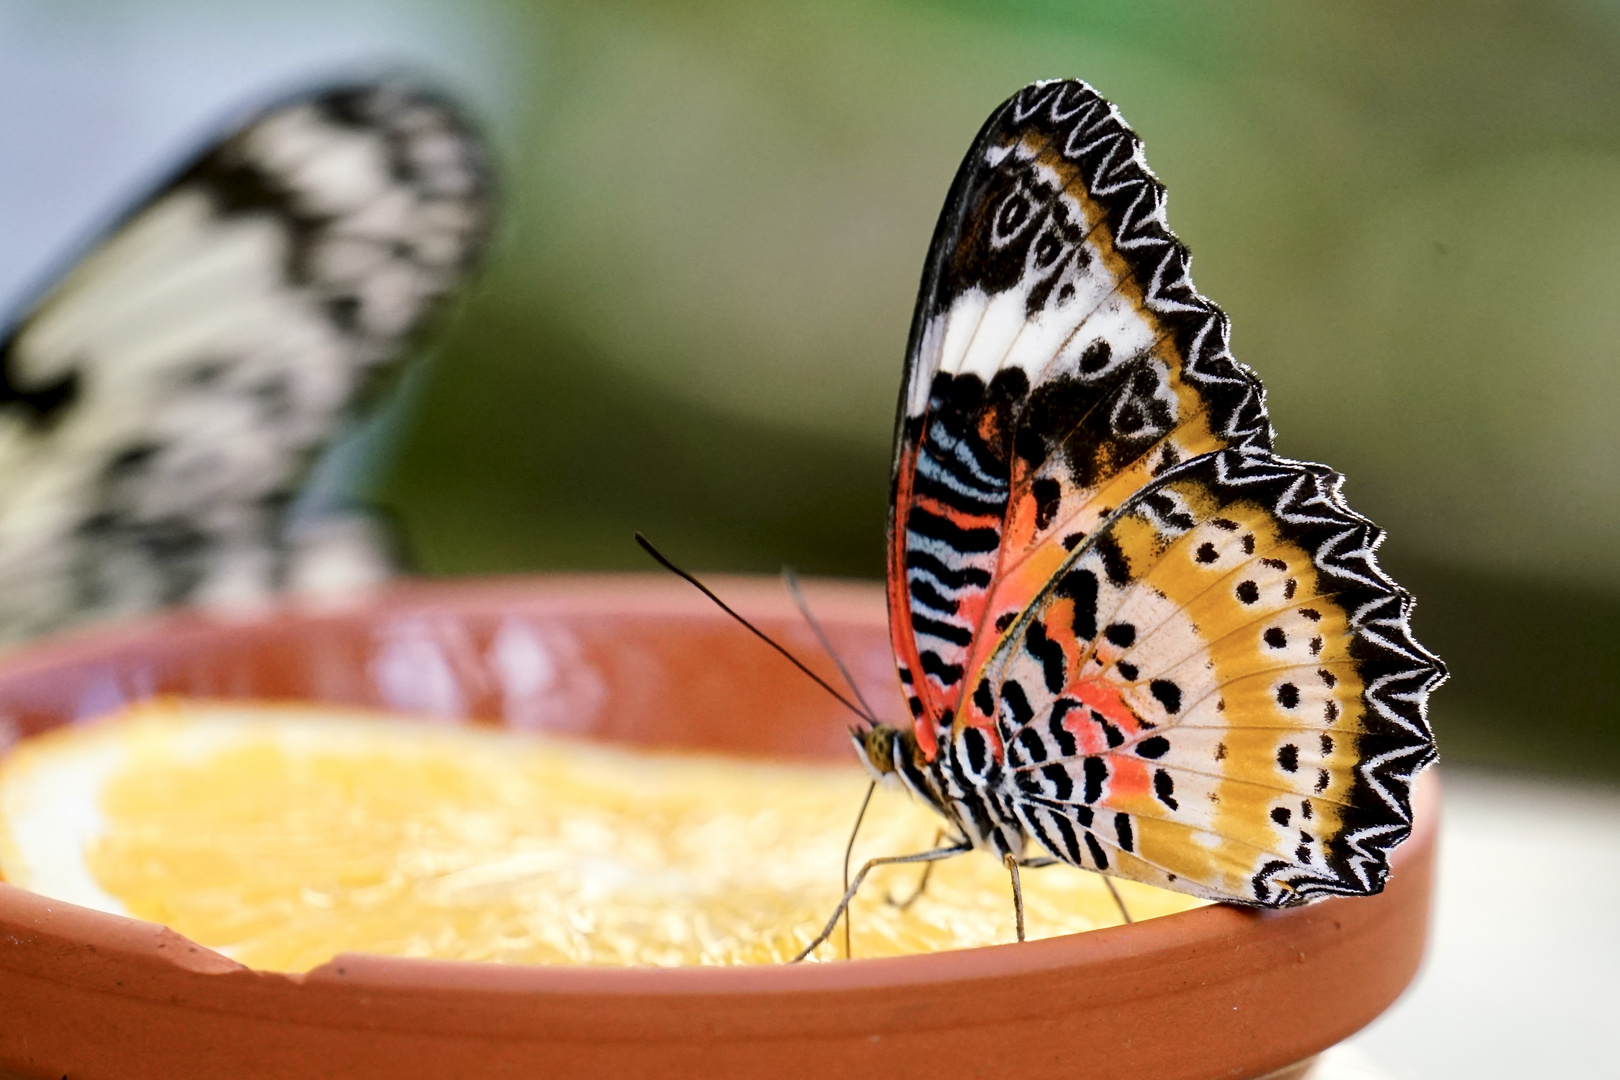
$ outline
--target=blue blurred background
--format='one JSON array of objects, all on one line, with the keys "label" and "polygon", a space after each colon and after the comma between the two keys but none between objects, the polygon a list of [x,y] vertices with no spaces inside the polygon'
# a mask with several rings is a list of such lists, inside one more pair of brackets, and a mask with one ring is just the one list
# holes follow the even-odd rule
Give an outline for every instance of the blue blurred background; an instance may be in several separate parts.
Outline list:
[{"label": "blue blurred background", "polygon": [[[0,0],[0,295],[17,304],[76,242],[243,103],[355,65],[405,61],[444,81],[478,111],[496,144],[506,208],[491,264],[390,407],[322,476],[390,508],[425,573],[649,568],[630,536],[638,528],[696,569],[879,577],[893,406],[922,257],[951,175],[983,117],[1018,86],[1039,77],[1083,76],[1121,106],[1171,193],[1170,222],[1194,251],[1197,285],[1233,315],[1235,353],[1264,378],[1281,450],[1347,472],[1351,502],[1390,530],[1383,561],[1420,598],[1417,631],[1454,669],[1433,708],[1444,757],[1566,778],[1538,787],[1461,783],[1443,905],[1438,965],[1416,996],[1457,1010],[1399,1014],[1371,1036],[1399,1075],[1531,1075],[1577,1032],[1606,1029],[1592,980],[1620,963],[1620,939],[1599,901],[1620,886],[1620,801],[1573,778],[1619,779],[1620,524],[1620,5],[1610,0],[1371,0],[1357,4],[895,0],[600,0],[590,3],[495,0],[252,0],[242,3]],[[1592,910],[1536,937],[1551,898],[1580,911]],[[1579,986],[1541,961],[1565,953],[1590,967]],[[1563,1056],[1559,1075],[1598,1075],[1596,1052]]]}]

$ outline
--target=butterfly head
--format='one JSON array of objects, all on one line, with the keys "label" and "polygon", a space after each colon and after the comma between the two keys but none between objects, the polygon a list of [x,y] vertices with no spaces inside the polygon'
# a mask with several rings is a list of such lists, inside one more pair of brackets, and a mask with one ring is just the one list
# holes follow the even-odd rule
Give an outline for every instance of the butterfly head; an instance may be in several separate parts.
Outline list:
[{"label": "butterfly head", "polygon": [[935,764],[927,760],[911,728],[897,728],[884,724],[875,724],[870,726],[850,728],[850,733],[860,758],[875,780],[890,784],[898,782],[951,821],[956,821],[943,795]]},{"label": "butterfly head", "polygon": [[895,749],[902,732],[884,723],[863,727],[850,727],[850,734],[861,760],[876,781],[890,782],[896,778]]}]

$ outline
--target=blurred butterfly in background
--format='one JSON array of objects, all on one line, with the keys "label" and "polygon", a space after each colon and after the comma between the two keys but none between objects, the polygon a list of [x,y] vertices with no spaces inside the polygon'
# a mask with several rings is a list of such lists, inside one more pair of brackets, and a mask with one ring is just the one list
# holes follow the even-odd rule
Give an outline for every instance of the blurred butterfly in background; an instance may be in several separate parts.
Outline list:
[{"label": "blurred butterfly in background", "polygon": [[959,835],[945,851],[975,848],[1030,863],[1043,857],[1208,898],[1271,907],[1382,890],[1390,851],[1411,832],[1411,784],[1435,755],[1425,704],[1445,670],[1409,633],[1410,596],[1382,572],[1373,556],[1382,532],[1344,504],[1338,473],[1275,455],[1260,381],[1229,354],[1227,316],[1192,287],[1188,252],[1165,224],[1165,193],[1117,110],[1084,82],[1034,83],[996,109],[974,142],[950,190],[927,260],[900,392],[888,537],[888,584],[893,648],[914,724],[902,729],[873,723],[853,731],[861,755],[879,777],[899,781],[936,809]]},{"label": "blurred butterfly in background", "polygon": [[359,510],[296,517],[288,512],[314,462],[398,366],[427,318],[475,266],[488,233],[491,196],[484,147],[457,107],[435,90],[391,79],[331,87],[284,101],[246,121],[139,203],[13,324],[0,348],[0,641],[12,641],[83,622],[182,603],[231,604],[263,598],[279,588],[357,585],[388,575],[393,557],[385,527]]}]

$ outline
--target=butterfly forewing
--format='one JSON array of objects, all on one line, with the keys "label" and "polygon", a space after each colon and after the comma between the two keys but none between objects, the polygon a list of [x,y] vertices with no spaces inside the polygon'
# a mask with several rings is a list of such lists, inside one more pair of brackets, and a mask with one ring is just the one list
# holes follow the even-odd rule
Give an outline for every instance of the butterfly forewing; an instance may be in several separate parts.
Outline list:
[{"label": "butterfly forewing", "polygon": [[895,644],[926,748],[960,704],[964,680],[993,644],[998,623],[1017,615],[1071,549],[1111,510],[1163,468],[1221,447],[1270,445],[1258,384],[1227,354],[1225,317],[1190,286],[1186,251],[1163,224],[1163,189],[1141,158],[1138,140],[1110,105],[1083,83],[1032,86],[997,111],[974,144],[951,192],[929,256],[902,389],[889,554]]},{"label": "butterfly forewing", "polygon": [[889,541],[890,625],[920,754],[935,772],[936,804],[976,843],[1016,853],[1020,831],[1071,863],[1214,898],[1274,906],[1382,887],[1389,850],[1410,832],[1410,783],[1434,755],[1424,705],[1445,669],[1409,636],[1410,598],[1381,572],[1373,555],[1381,533],[1342,502],[1336,473],[1274,456],[1258,380],[1229,356],[1226,317],[1191,286],[1187,252],[1164,224],[1164,193],[1116,110],[1084,83],[1029,86],[990,117],[958,174],[930,250],[902,388]]},{"label": "butterfly forewing", "polygon": [[482,145],[452,105],[434,93],[398,80],[341,87],[298,98],[262,113],[211,148],[127,216],[24,318],[0,349],[0,638],[16,638],[98,615],[136,611],[174,602],[261,593],[286,573],[285,511],[311,464],[376,379],[400,357],[418,325],[473,266],[486,231],[489,196]]}]

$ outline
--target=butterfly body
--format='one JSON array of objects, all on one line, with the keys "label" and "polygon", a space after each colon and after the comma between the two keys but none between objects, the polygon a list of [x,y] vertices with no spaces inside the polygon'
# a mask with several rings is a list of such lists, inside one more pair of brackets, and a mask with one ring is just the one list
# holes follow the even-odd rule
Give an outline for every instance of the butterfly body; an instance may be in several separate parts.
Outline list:
[{"label": "butterfly body", "polygon": [[1258,379],[1229,355],[1227,317],[1192,287],[1186,250],[1164,224],[1164,192],[1116,109],[1083,82],[1028,86],[991,116],[957,174],[928,257],[901,390],[889,532],[889,596],[893,645],[913,727],[857,739],[868,764],[935,806],[972,846],[1024,858],[1032,842],[1064,862],[1218,899],[1273,906],[1381,889],[1389,850],[1410,831],[1410,781],[1434,756],[1423,705],[1444,669],[1407,631],[1410,597],[1380,571],[1373,554],[1382,533],[1344,504],[1337,473],[1276,456]]}]

